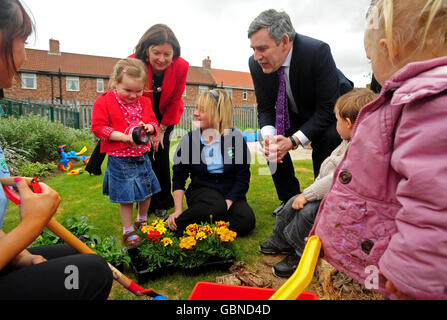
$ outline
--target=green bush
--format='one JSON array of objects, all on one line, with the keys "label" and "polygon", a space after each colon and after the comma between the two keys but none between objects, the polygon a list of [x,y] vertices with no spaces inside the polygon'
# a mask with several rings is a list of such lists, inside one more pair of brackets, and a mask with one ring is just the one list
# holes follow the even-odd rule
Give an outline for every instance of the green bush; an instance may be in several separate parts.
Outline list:
[{"label": "green bush", "polygon": [[33,163],[25,161],[21,161],[17,166],[18,172],[19,172],[21,176],[30,177],[42,177],[47,176],[49,172],[57,167],[58,166],[54,163],[50,162],[45,164],[39,162]]},{"label": "green bush", "polygon": [[43,176],[50,170],[54,169],[53,165],[48,162],[58,162],[60,159],[60,154],[57,147],[60,145],[66,145],[65,152],[74,151],[79,152],[84,146],[87,147],[86,155],[91,154],[95,145],[96,139],[89,130],[78,130],[64,126],[60,123],[56,122],[52,122],[48,119],[40,116],[31,115],[27,117],[16,118],[0,118],[0,146],[4,151],[8,166],[12,175],[19,175],[31,177],[37,176],[38,177]]},{"label": "green bush", "polygon": [[79,151],[83,146],[87,146],[88,150],[92,151],[94,146],[95,140],[93,135],[87,130],[78,130],[67,127],[60,123],[56,122],[52,122],[48,119],[40,116],[30,115],[30,116],[18,118],[0,118],[0,132],[8,144],[17,143],[17,147],[29,153],[27,160],[31,162],[45,162],[54,161],[61,157],[57,148],[58,145],[66,145],[66,151]]}]

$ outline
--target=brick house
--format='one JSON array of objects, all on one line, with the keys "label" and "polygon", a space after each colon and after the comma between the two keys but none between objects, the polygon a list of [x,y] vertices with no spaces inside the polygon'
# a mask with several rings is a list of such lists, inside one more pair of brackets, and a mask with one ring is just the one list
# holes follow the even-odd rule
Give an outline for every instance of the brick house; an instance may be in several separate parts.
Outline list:
[{"label": "brick house", "polygon": [[[26,49],[27,60],[19,71],[22,81],[15,81],[12,88],[4,90],[5,97],[26,100],[31,99],[53,101],[57,100],[62,101],[93,101],[108,88],[109,77],[115,64],[120,58],[116,58],[66,53],[60,51],[59,40],[49,39],[49,51],[32,49]],[[253,84],[249,73],[215,69],[211,69],[211,61],[209,57],[204,59],[202,67],[190,66],[187,79],[186,88],[183,98],[185,104],[195,104],[197,97],[201,92],[215,88],[225,88],[231,95],[235,105],[254,105],[256,101]]]}]

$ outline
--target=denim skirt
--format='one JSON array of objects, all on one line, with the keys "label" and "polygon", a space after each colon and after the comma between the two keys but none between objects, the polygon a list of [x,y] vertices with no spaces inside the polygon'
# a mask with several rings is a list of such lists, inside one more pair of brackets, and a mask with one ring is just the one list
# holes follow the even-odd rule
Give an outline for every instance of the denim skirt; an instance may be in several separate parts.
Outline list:
[{"label": "denim skirt", "polygon": [[159,182],[152,168],[148,153],[146,153],[142,156],[138,157],[121,157],[109,156],[106,170],[103,182],[103,194],[109,196],[111,203],[129,204],[137,202],[141,202],[161,191]]}]

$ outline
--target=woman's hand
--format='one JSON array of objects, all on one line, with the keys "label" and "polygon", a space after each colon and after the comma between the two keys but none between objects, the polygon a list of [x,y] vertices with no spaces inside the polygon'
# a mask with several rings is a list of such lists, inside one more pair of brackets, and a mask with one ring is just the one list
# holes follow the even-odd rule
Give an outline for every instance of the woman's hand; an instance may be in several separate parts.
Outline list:
[{"label": "woman's hand", "polygon": [[293,209],[297,210],[301,210],[304,206],[308,202],[304,195],[301,192],[294,200],[292,206]]},{"label": "woman's hand", "polygon": [[168,226],[171,230],[177,230],[177,226],[175,222],[175,221],[182,213],[182,211],[176,211],[170,215],[169,216],[166,221],[166,222]]},{"label": "woman's hand", "polygon": [[229,210],[233,203],[233,200],[228,199],[224,200],[226,201],[227,207],[227,212]]},{"label": "woman's hand", "polygon": [[40,183],[41,193],[37,194],[32,192],[25,179],[19,177],[15,178],[17,188],[19,192],[21,204],[20,211],[22,222],[31,221],[31,220],[41,225],[42,230],[46,225],[56,212],[61,200],[57,192],[44,183]]},{"label": "woman's hand", "polygon": [[151,136],[150,141],[151,141],[151,145],[154,151],[157,152],[159,151],[160,145],[163,150],[164,148],[164,146],[163,142],[165,131],[163,131],[159,130],[157,136]]},{"label": "woman's hand", "polygon": [[19,269],[37,264],[42,263],[47,261],[43,256],[39,255],[34,255],[30,253],[26,250],[24,250],[21,254],[17,255],[15,259],[11,261],[11,267],[15,269]]}]

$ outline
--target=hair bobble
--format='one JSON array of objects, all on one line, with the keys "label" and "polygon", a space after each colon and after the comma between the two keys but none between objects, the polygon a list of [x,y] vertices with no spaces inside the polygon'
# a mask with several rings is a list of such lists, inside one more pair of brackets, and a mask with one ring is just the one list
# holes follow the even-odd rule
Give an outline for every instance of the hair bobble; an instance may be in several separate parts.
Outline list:
[{"label": "hair bobble", "polygon": [[123,68],[122,72],[125,73],[129,70],[129,66],[127,66]]}]

